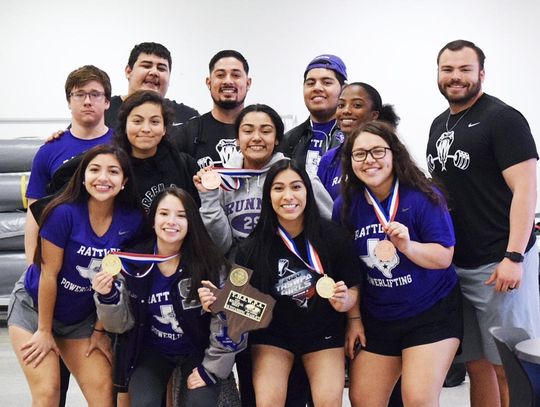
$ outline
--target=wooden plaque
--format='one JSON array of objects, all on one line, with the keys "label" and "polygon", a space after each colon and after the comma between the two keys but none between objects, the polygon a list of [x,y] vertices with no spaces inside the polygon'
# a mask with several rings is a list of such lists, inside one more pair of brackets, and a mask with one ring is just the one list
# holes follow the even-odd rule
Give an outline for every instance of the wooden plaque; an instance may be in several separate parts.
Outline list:
[{"label": "wooden plaque", "polygon": [[229,337],[235,342],[239,342],[242,334],[249,331],[264,328],[268,326],[272,318],[272,314],[275,303],[275,299],[271,296],[261,292],[249,284],[250,279],[253,271],[244,267],[236,265],[233,265],[223,288],[216,291],[216,301],[210,307],[213,313],[222,312],[226,314]]}]

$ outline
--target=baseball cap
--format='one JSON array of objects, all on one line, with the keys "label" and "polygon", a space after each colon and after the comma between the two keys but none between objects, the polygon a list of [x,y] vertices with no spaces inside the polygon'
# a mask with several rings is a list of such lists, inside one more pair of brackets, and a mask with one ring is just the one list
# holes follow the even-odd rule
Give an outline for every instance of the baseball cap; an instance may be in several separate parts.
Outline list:
[{"label": "baseball cap", "polygon": [[316,68],[323,68],[332,70],[338,73],[343,76],[346,81],[347,79],[346,67],[341,58],[331,54],[324,54],[316,57],[309,63],[305,70],[304,75],[309,71]]}]

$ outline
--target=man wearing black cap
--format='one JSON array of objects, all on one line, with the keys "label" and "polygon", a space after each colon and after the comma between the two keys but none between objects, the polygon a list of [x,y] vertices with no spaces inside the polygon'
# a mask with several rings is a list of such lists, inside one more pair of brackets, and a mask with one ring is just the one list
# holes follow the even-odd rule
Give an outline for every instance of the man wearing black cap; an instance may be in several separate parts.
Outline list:
[{"label": "man wearing black cap", "polygon": [[282,144],[283,153],[305,166],[306,171],[312,176],[316,175],[320,159],[326,151],[341,144],[344,140],[344,136],[337,126],[335,118],[335,114],[341,89],[347,78],[346,67],[344,63],[339,57],[329,54],[316,56],[308,65],[304,74],[303,92],[305,104],[310,113],[310,117],[306,121],[285,134]]}]

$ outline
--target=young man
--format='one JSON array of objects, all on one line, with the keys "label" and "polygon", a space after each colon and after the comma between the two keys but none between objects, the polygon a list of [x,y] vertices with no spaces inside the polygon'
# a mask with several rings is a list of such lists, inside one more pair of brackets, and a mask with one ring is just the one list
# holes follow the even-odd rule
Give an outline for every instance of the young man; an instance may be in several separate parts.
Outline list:
[{"label": "young man", "polygon": [[[48,194],[47,187],[54,174],[63,164],[94,146],[107,143],[112,139],[113,130],[108,128],[104,122],[104,113],[110,107],[111,93],[111,85],[109,77],[105,72],[92,65],[86,65],[70,73],[65,84],[65,92],[72,119],[71,127],[63,132],[59,138],[47,143],[40,147],[33,160],[30,177],[26,193],[29,206],[36,200]],[[28,264],[32,263],[37,241],[38,226],[30,210],[28,210],[26,219],[25,232],[25,251]]]},{"label": "young man", "polygon": [[[157,92],[164,98],[166,94],[169,86],[170,77],[172,66],[172,59],[169,50],[161,44],[152,42],[144,42],[136,45],[131,51],[125,71],[126,78],[128,79],[128,94],[124,96],[113,96],[110,101],[110,107],[105,116],[105,123],[110,127],[114,129],[116,126],[118,112],[123,100],[129,95],[139,90],[152,90]],[[168,106],[173,110],[174,114],[173,126],[178,126],[193,117],[198,116],[198,112],[194,109],[181,103],[171,100],[166,99]]]},{"label": "young man", "polygon": [[286,155],[305,165],[306,170],[311,177],[316,175],[320,159],[329,149],[336,147],[344,141],[344,136],[336,124],[335,114],[341,89],[347,79],[346,67],[343,61],[335,55],[327,54],[315,57],[308,65],[304,73],[303,91],[305,104],[310,114],[309,118],[303,123],[286,133],[284,137],[281,150]]},{"label": "young man", "polygon": [[466,363],[471,385],[471,406],[508,406],[508,388],[501,360],[488,330],[490,326],[517,326],[525,328],[532,337],[540,336],[539,290],[538,283],[538,256],[533,229],[536,200],[536,162],[538,158],[534,140],[527,122],[519,112],[493,96],[483,93],[482,88],[485,55],[473,42],[458,40],[446,44],[438,54],[438,88],[449,104],[449,108],[434,120],[431,127],[427,149],[428,170],[444,184],[449,193],[449,204],[455,228],[456,240],[454,259],[463,294],[465,330],[462,358]]},{"label": "young man", "polygon": [[209,64],[209,75],[206,79],[206,83],[213,101],[213,106],[211,111],[190,120],[179,128],[179,134],[175,136],[175,142],[179,150],[188,153],[196,159],[201,168],[208,166],[222,166],[230,157],[233,152],[237,150],[234,126],[234,121],[244,106],[245,99],[251,85],[251,78],[249,78],[249,64],[242,54],[234,50],[222,50],[212,57]]}]

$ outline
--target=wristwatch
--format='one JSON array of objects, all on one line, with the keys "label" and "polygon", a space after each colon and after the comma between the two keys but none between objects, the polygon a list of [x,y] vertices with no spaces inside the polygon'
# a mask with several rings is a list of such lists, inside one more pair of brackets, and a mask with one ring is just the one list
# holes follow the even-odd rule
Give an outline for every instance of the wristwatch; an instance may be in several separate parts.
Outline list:
[{"label": "wristwatch", "polygon": [[514,262],[519,263],[523,262],[525,256],[520,253],[516,252],[512,252],[506,251],[504,255],[504,257],[509,259]]}]

